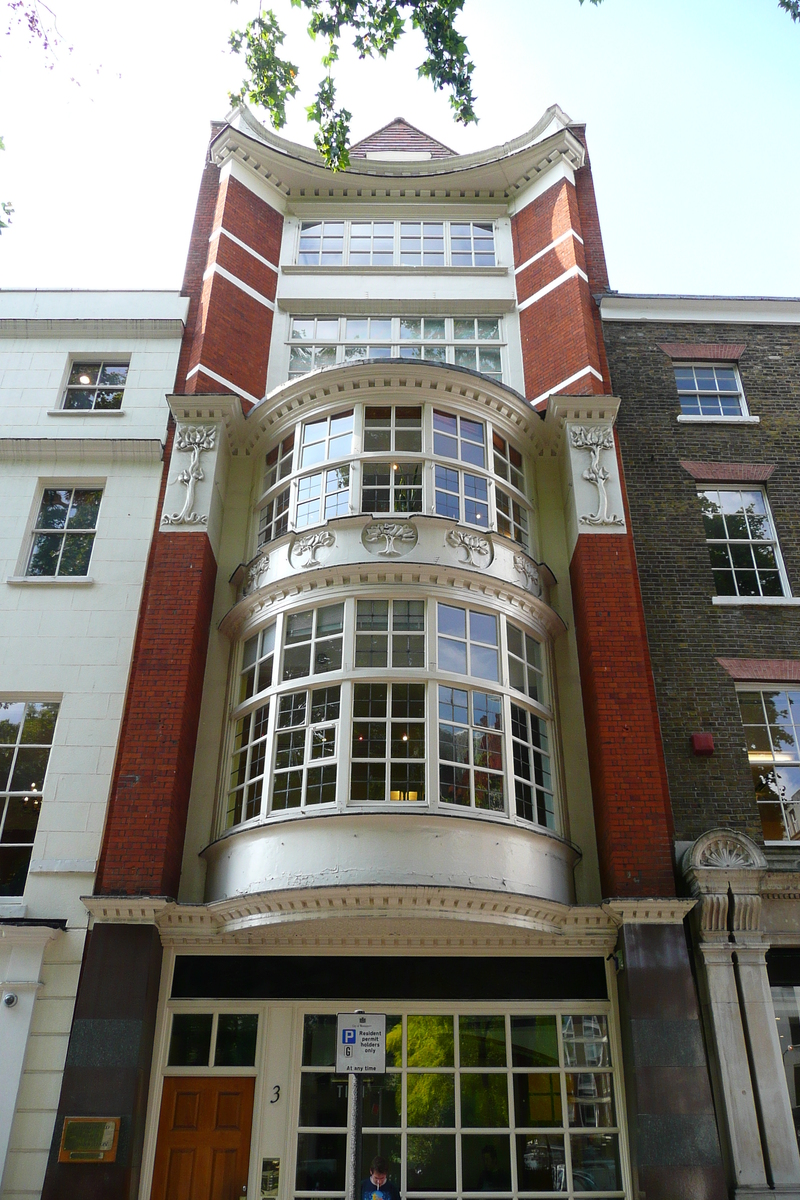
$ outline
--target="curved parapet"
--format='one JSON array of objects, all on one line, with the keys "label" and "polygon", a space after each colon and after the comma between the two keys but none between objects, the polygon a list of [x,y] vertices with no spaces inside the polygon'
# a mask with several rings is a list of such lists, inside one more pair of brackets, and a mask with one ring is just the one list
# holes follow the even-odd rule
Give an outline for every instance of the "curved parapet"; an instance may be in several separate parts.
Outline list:
[{"label": "curved parapet", "polygon": [[574,903],[573,869],[580,855],[572,844],[546,831],[507,826],[494,821],[414,813],[362,814],[285,821],[251,827],[233,832],[209,845],[202,854],[207,864],[206,903],[211,903],[235,896],[316,887],[377,885],[472,889],[570,904]]}]

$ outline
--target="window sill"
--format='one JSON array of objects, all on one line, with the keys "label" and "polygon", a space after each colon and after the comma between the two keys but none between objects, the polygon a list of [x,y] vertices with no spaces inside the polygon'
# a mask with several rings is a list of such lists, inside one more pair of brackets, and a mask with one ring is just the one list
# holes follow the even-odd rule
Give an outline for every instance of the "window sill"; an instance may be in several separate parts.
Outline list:
[{"label": "window sill", "polygon": [[91,577],[63,577],[14,576],[6,578],[6,583],[11,586],[45,586],[49,587],[56,586],[92,586],[96,581]]},{"label": "window sill", "polygon": [[97,417],[121,417],[126,415],[125,410],[121,409],[56,409],[46,411],[47,417],[88,417],[92,418]]},{"label": "window sill", "polygon": [[783,607],[800,606],[800,598],[786,597],[754,597],[724,596],[712,596],[711,603],[718,606],[745,606]]},{"label": "window sill", "polygon": [[441,266],[437,267],[393,265],[379,266],[355,265],[334,265],[330,266],[299,264],[289,264],[281,267],[282,274],[291,275],[351,275],[411,275],[476,276],[507,276],[510,268],[503,266]]},{"label": "window sill", "polygon": [[796,855],[799,845],[798,841],[789,839],[784,839],[779,841],[765,840],[763,844],[773,849],[780,847],[792,850]]},{"label": "window sill", "polygon": [[718,416],[713,416],[686,414],[678,414],[677,419],[678,423],[701,424],[760,424],[760,417],[756,415]]}]

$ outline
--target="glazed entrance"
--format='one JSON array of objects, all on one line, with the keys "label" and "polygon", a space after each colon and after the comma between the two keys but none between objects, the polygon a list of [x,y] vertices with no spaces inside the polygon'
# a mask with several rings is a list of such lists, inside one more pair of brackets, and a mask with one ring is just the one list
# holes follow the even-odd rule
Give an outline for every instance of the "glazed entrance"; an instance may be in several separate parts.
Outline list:
[{"label": "glazed entrance", "polygon": [[[574,1195],[623,1196],[612,1062],[607,1015],[597,1012],[502,1012],[496,1007],[477,1013],[408,1012],[387,1013],[387,1068],[385,1076],[367,1076],[361,1085],[362,1185],[359,1194],[392,1200],[395,1188],[409,1200],[504,1196]],[[335,1074],[336,1013],[306,1013],[303,1019],[295,1167],[295,1200],[345,1198],[348,1078]],[[382,1187],[369,1181],[369,1165],[376,1155],[386,1160],[389,1181]]]}]

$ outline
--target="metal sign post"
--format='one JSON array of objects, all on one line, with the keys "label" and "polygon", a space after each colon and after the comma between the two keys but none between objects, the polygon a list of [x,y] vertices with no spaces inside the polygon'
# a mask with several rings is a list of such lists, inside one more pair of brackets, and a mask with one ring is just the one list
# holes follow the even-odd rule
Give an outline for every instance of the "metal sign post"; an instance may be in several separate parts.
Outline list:
[{"label": "metal sign post", "polygon": [[346,1191],[348,1200],[357,1200],[361,1131],[360,1117],[361,1076],[367,1074],[383,1074],[385,1070],[385,1042],[386,1014],[367,1014],[360,1010],[353,1013],[337,1014],[336,1072],[348,1074],[348,1149]]}]

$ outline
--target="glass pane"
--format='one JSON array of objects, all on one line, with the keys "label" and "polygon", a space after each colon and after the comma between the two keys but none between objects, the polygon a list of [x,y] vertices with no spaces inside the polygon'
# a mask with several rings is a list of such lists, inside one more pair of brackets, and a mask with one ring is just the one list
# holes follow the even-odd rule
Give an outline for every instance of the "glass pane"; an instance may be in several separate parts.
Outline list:
[{"label": "glass pane", "polygon": [[361,1150],[362,1173],[368,1176],[361,1183],[361,1200],[399,1200],[399,1185],[401,1177],[401,1138],[399,1133],[393,1134],[380,1132],[363,1134]]},{"label": "glass pane", "polygon": [[409,1191],[454,1191],[456,1184],[455,1135],[415,1135],[409,1134],[407,1140],[407,1186]]},{"label": "glass pane", "polygon": [[459,1020],[460,1066],[506,1066],[505,1020],[503,1016],[461,1016]]},{"label": "glass pane", "polygon": [[535,1066],[558,1066],[558,1049],[555,1016],[511,1016],[512,1065],[516,1067]]},{"label": "glass pane", "polygon": [[342,1191],[345,1185],[346,1163],[346,1134],[331,1134],[299,1133],[297,1143],[296,1186],[298,1190],[322,1192],[333,1190]]},{"label": "glass pane", "polygon": [[402,1018],[398,1016],[386,1016],[386,1067],[400,1067],[402,1063]]},{"label": "glass pane", "polygon": [[564,1140],[563,1136],[555,1135],[518,1135],[516,1139],[518,1186],[520,1191],[534,1191],[561,1192],[566,1190],[566,1174]]},{"label": "glass pane", "polygon": [[454,1075],[450,1073],[408,1073],[407,1078],[407,1118],[408,1126],[414,1128],[446,1128],[455,1126],[455,1104]]},{"label": "glass pane", "polygon": [[59,576],[71,576],[75,577],[87,575],[94,537],[92,533],[83,534],[65,535],[63,552],[58,570]]},{"label": "glass pane", "polygon": [[334,1127],[343,1128],[347,1123],[347,1101],[348,1085],[346,1080],[328,1073],[305,1072],[301,1076],[299,1122],[301,1126]]},{"label": "glass pane", "polygon": [[71,495],[71,489],[59,489],[51,488],[44,491],[36,526],[40,529],[63,529],[66,524]]},{"label": "glass pane", "polygon": [[[59,708],[58,703],[41,703],[29,702],[21,737],[21,743],[48,745],[52,743],[55,723]],[[3,734],[2,721],[0,721],[0,741],[6,740]],[[0,716],[3,709],[0,705]],[[17,708],[11,704],[10,708]]]},{"label": "glass pane", "polygon": [[31,854],[31,847],[2,847],[0,851],[0,896],[19,896],[23,895]]},{"label": "glass pane", "polygon": [[10,785],[10,790],[16,792],[41,792],[49,756],[49,749],[19,748]]},{"label": "glass pane", "polygon": [[368,1076],[363,1079],[362,1098],[362,1126],[379,1128],[399,1127],[401,1123],[401,1083],[402,1077],[399,1072],[380,1076]]},{"label": "glass pane", "polygon": [[601,1067],[610,1065],[610,1061],[606,1018],[602,1016],[566,1016],[561,1018],[564,1044],[565,1066],[578,1066]]},{"label": "glass pane", "polygon": [[571,1137],[571,1147],[573,1186],[577,1191],[613,1191],[621,1188],[618,1140],[617,1135],[590,1135],[581,1137]]},{"label": "glass pane", "polygon": [[566,1075],[569,1124],[575,1127],[591,1128],[610,1127],[616,1124],[613,1104],[611,1074],[602,1073],[582,1073]]},{"label": "glass pane", "polygon": [[302,1062],[303,1066],[335,1066],[336,1029],[337,1021],[336,1015],[320,1014],[305,1015],[304,1022]]},{"label": "glass pane", "polygon": [[[0,841],[9,844],[32,844],[34,839],[41,807],[41,801],[37,798],[32,798],[27,797],[11,797],[8,801],[5,820]],[[0,780],[2,777],[2,771],[0,767]]]},{"label": "glass pane", "polygon": [[454,1043],[453,1018],[449,1016],[423,1015],[410,1015],[407,1020],[407,1066],[412,1067],[437,1067],[454,1065]]},{"label": "glass pane", "polygon": [[77,384],[92,385],[96,383],[100,364],[88,364],[75,362],[71,367],[69,379],[69,384]]},{"label": "glass pane", "polygon": [[220,1014],[218,1018],[218,1027],[214,1062],[214,1066],[233,1066],[238,1067],[253,1066],[255,1062],[258,1022],[258,1014]]},{"label": "glass pane", "polygon": [[12,744],[16,743],[20,725],[23,719],[25,708],[24,702],[18,702],[2,701],[0,705],[0,744]]},{"label": "glass pane", "polygon": [[34,537],[30,558],[26,573],[30,576],[55,576],[56,572],[61,545],[64,535],[59,533],[41,533]]},{"label": "glass pane", "polygon": [[212,1014],[193,1014],[177,1014],[173,1016],[168,1062],[169,1066],[205,1066],[209,1064],[210,1045],[213,1019]]},{"label": "glass pane", "polygon": [[503,1072],[494,1074],[463,1073],[460,1078],[461,1106],[461,1118],[462,1126],[476,1128],[509,1127],[508,1115],[507,1074]]},{"label": "glass pane", "polygon": [[560,1076],[555,1073],[538,1072],[529,1074],[514,1074],[514,1100],[516,1125],[520,1127],[536,1127],[561,1126],[563,1121],[560,1081]]},{"label": "glass pane", "polygon": [[71,529],[94,529],[96,525],[98,512],[102,495],[102,489],[76,489],[73,496],[67,527]]},{"label": "glass pane", "polygon": [[484,1135],[466,1135],[461,1138],[462,1166],[462,1186],[464,1191],[507,1192],[511,1190],[510,1140],[508,1136]]}]

